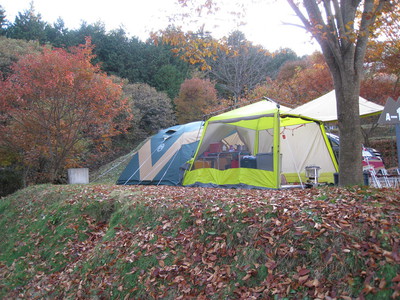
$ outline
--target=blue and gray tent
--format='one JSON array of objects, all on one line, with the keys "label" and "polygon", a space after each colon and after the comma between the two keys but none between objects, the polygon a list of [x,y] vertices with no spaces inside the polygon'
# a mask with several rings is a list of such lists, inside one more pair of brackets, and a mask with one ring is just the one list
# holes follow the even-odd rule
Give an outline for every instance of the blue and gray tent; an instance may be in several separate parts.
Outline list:
[{"label": "blue and gray tent", "polygon": [[148,139],[133,156],[131,160],[116,182],[120,185],[135,185],[139,184],[146,185],[171,185],[175,186],[180,184],[183,176],[183,169],[187,161],[192,158],[197,148],[201,133],[203,122],[199,121],[181,125],[177,125],[160,131]]}]

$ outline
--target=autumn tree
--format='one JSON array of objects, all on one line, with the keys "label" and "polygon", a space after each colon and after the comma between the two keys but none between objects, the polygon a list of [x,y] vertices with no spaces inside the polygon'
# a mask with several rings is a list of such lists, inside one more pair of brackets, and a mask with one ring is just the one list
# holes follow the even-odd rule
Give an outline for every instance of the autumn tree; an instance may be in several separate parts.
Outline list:
[{"label": "autumn tree", "polygon": [[170,45],[172,47],[171,51],[185,61],[193,65],[197,65],[202,71],[210,70],[211,68],[209,61],[211,60],[215,60],[219,51],[223,51],[228,52],[228,48],[226,44],[213,38],[209,32],[205,32],[203,27],[195,32],[192,31],[184,32],[179,28],[170,25],[167,29],[153,34],[151,36],[156,45],[163,43]]},{"label": "autumn tree", "polygon": [[174,101],[176,108],[178,120],[180,124],[189,122],[194,121],[202,120],[204,115],[208,108],[215,106],[217,101],[217,94],[213,83],[209,80],[196,78],[185,80],[181,86],[180,91],[178,97]]},{"label": "autumn tree", "polygon": [[[367,77],[371,78],[370,74],[376,74],[376,76],[383,76],[390,77],[393,83],[392,88],[392,92],[390,95],[393,99],[397,99],[400,92],[400,16],[400,4],[397,0],[397,6],[389,7],[391,9],[390,13],[385,13],[384,18],[381,22],[383,24],[377,30],[374,36],[378,37],[369,41],[365,61],[368,66]],[[384,100],[388,99],[386,94]],[[378,38],[383,36],[385,38]]]},{"label": "autumn tree", "polygon": [[7,38],[3,36],[0,36],[0,72],[4,79],[9,76],[12,72],[11,67],[21,56],[32,53],[37,53],[41,52],[42,48],[37,41],[29,41],[13,39]]},{"label": "autumn tree", "polygon": [[[383,94],[381,94],[381,89],[371,90],[375,97],[380,93],[382,98],[378,100],[379,102],[384,103],[389,96],[396,100],[400,95],[400,35],[398,38],[382,41],[374,41],[369,44],[366,56],[366,62],[368,67],[364,81],[373,82],[377,81],[385,84],[391,87]],[[399,26],[399,33],[400,31],[400,24]]]},{"label": "autumn tree", "polygon": [[[336,94],[338,117],[338,125],[341,137],[339,165],[340,172],[339,179],[339,185],[352,185],[362,183],[361,148],[361,134],[358,102],[360,91],[360,84],[363,74],[363,65],[368,41],[374,29],[382,23],[382,13],[398,10],[398,1],[378,0],[339,1],[335,0],[305,0],[301,1],[287,0],[289,4],[302,22],[306,30],[310,32],[320,45],[334,82]],[[305,12],[301,8],[299,2],[302,2]]]},{"label": "autumn tree", "polygon": [[237,30],[232,32],[229,36],[219,40],[214,39],[209,32],[204,32],[203,28],[195,32],[189,31],[184,33],[180,28],[170,27],[165,30],[159,32],[153,35],[154,41],[159,44],[161,42],[171,46],[171,51],[183,60],[193,65],[216,82],[217,89],[220,96],[226,99],[230,98],[233,101],[228,105],[233,105],[267,77],[276,75],[277,69],[287,60],[297,59],[297,56],[289,49],[279,51],[273,55],[260,46],[257,46],[248,41],[243,33]]},{"label": "autumn tree", "polygon": [[[361,83],[361,89],[360,94],[365,98],[373,101],[382,105],[385,105],[386,101],[389,97],[396,99],[400,97],[400,40],[399,36],[393,36],[382,41],[372,40],[369,44],[366,55],[366,70],[365,75]],[[362,133],[365,145],[370,146],[370,139],[378,125],[378,118],[371,117],[366,120],[362,120]],[[397,20],[398,29],[400,29],[400,21]]]},{"label": "autumn tree", "polygon": [[267,67],[271,59],[270,53],[259,46],[255,46],[245,38],[245,35],[239,31],[234,31],[227,37],[226,42],[227,50],[223,48],[218,50],[216,57],[209,59],[210,73],[212,78],[216,80],[219,86],[228,93],[228,96],[232,96],[235,103],[248,91],[252,89],[266,78],[267,74]]},{"label": "autumn tree", "polygon": [[176,124],[176,118],[173,109],[171,100],[164,92],[158,92],[155,88],[143,83],[137,83],[133,84],[126,84],[123,88],[124,93],[129,99],[131,107],[135,117],[131,131],[132,140],[137,140],[142,139],[157,132],[158,130],[172,126]]},{"label": "autumn tree", "polygon": [[[71,48],[69,52],[62,49],[55,49],[43,48],[43,53],[37,53],[25,55],[12,66],[13,74],[5,81],[1,81],[0,106],[0,147],[18,154],[21,164],[34,175],[34,182],[45,181],[54,182],[61,176],[64,168],[89,164],[111,150],[110,146],[111,138],[126,130],[130,116],[130,109],[127,104],[127,100],[122,98],[122,89],[90,62],[94,57],[92,53],[93,47],[88,39],[86,44]],[[116,123],[115,119],[123,113],[127,116]]]},{"label": "autumn tree", "polygon": [[[302,22],[306,30],[310,32],[320,45],[334,82],[337,100],[338,122],[341,137],[339,169],[340,169],[339,184],[344,185],[362,184],[363,180],[362,174],[361,155],[361,135],[358,100],[360,92],[360,83],[363,73],[363,65],[368,41],[375,28],[380,27],[384,24],[390,27],[394,20],[398,19],[400,7],[398,0],[363,0],[349,1],[327,0],[306,0],[300,1],[286,0]],[[207,8],[212,7],[215,11],[215,4],[219,0],[198,0],[199,7]],[[179,0],[183,5],[196,0]]]},{"label": "autumn tree", "polygon": [[259,98],[268,95],[268,97],[274,99],[280,103],[290,107],[296,107],[314,99],[317,98],[333,89],[333,83],[327,66],[321,53],[316,52],[311,55],[307,56],[300,60],[295,60],[287,61],[279,70],[279,72],[275,79],[269,78],[249,93],[251,98]]},{"label": "autumn tree", "polygon": [[[333,83],[329,71],[329,69],[324,59],[323,55],[319,52],[316,52],[311,55],[307,56],[303,59],[304,65],[295,67],[292,78],[288,80],[291,87],[293,96],[292,98],[296,100],[296,104],[300,105],[319,97],[324,94],[330,92],[333,88]],[[286,67],[283,67],[280,72],[276,80],[278,81],[282,81]],[[292,64],[296,66],[296,62]]]}]

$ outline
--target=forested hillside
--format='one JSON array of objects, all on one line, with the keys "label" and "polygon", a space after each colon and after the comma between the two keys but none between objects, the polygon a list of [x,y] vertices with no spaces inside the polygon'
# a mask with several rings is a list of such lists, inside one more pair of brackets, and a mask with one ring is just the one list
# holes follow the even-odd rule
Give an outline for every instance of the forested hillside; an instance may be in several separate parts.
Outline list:
[{"label": "forested hillside", "polygon": [[[218,39],[203,30],[184,32],[172,25],[151,35],[146,42],[128,35],[122,27],[108,31],[101,22],[89,24],[83,20],[78,28],[67,28],[61,18],[52,25],[44,21],[32,4],[10,21],[0,5],[0,299],[356,299],[400,299],[400,196],[397,188],[374,189],[368,186],[298,188],[278,190],[199,188],[162,186],[123,186],[114,184],[136,147],[161,128],[202,119],[206,115],[268,97],[285,106],[295,107],[333,90],[332,76],[321,52],[300,57],[290,48],[273,52],[250,41],[241,31],[233,30],[228,36]],[[389,96],[396,99],[400,96],[400,40],[397,31],[390,31],[386,39],[369,41],[359,94],[369,100],[383,105]],[[363,119],[364,144],[382,151],[387,166],[396,166],[393,129],[376,126],[376,117]],[[67,168],[88,167],[91,175],[91,183],[86,185],[66,185]]]},{"label": "forested hillside", "polygon": [[[272,52],[249,41],[243,33],[236,30],[223,39],[216,39],[208,32],[183,32],[173,26],[154,34],[145,42],[129,35],[120,27],[107,32],[102,22],[90,24],[83,21],[78,28],[71,29],[66,27],[61,18],[52,25],[44,21],[32,4],[28,9],[19,13],[14,20],[8,20],[6,11],[0,7],[0,70],[1,74],[0,129],[0,183],[12,189],[32,183],[54,182],[65,183],[67,167],[88,167],[93,170],[130,151],[145,138],[161,129],[179,123],[200,120],[206,114],[267,96],[286,106],[294,107],[313,99],[333,89],[333,83],[322,54],[318,52],[300,58],[290,48]],[[63,56],[73,52],[76,60],[89,58],[93,68],[86,65],[89,76],[106,78],[107,86],[115,88],[115,97],[103,102],[104,113],[97,109],[97,116],[112,117],[107,124],[107,133],[97,125],[87,127],[81,126],[77,131],[65,131],[66,125],[72,120],[66,116],[75,110],[58,110],[60,102],[77,111],[84,111],[71,96],[71,91],[81,91],[80,95],[94,105],[96,97],[105,97],[78,86],[70,79],[77,75],[71,65],[53,68],[45,58],[63,52]],[[365,74],[361,86],[361,96],[383,105],[389,95],[395,99],[400,95],[398,67],[399,59],[399,42],[398,38],[370,45],[367,52]],[[18,82],[32,82],[32,78],[37,79],[30,61],[41,61],[42,81],[36,83],[34,93],[23,88]],[[374,126],[365,125],[365,145],[391,144],[390,138],[392,133],[385,134],[385,140],[375,143]],[[91,49],[86,58],[77,56],[74,49],[83,48]],[[46,80],[57,77],[63,80],[53,81],[51,90],[58,92],[50,95]],[[33,111],[42,118],[30,119],[23,116]],[[59,143],[72,133],[69,144]],[[60,114],[50,117],[55,108]],[[50,99],[54,100],[51,105],[44,103]],[[44,124],[44,119],[53,121]],[[38,155],[45,152],[49,155]]]}]

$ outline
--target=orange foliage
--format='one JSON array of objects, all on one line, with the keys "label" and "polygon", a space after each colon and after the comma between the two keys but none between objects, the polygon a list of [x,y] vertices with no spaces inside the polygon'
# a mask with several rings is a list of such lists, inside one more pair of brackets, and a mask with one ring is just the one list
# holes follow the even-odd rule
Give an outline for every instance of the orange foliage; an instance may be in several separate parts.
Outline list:
[{"label": "orange foliage", "polygon": [[360,95],[365,98],[369,100],[384,106],[386,102],[389,97],[396,99],[400,97],[400,89],[394,90],[395,82],[393,76],[386,74],[375,74],[373,77],[364,79],[361,83]]},{"label": "orange foliage", "polygon": [[[109,146],[112,137],[122,132],[127,128],[129,119],[131,118],[127,100],[122,98],[122,89],[103,73],[98,66],[91,65],[93,47],[88,39],[85,45],[71,48],[69,53],[61,48],[52,50],[44,48],[42,54],[32,54],[22,57],[13,67],[13,74],[6,81],[1,83],[0,108],[0,146],[14,151],[20,154],[22,162],[25,166],[36,170],[41,176],[41,181],[55,181],[65,167],[77,166],[91,158],[95,160],[99,158]],[[118,116],[119,122],[115,123]]]},{"label": "orange foliage", "polygon": [[[386,86],[384,94],[381,96],[385,98],[390,97],[397,99],[400,94],[400,40],[398,36],[397,38],[380,42],[374,41],[370,42],[366,55],[366,62],[368,66],[366,81],[369,82],[378,82],[380,85],[384,82]],[[362,88],[366,85],[363,82]],[[372,90],[373,93],[377,91]]]},{"label": "orange foliage", "polygon": [[152,39],[156,44],[161,40],[162,43],[168,44],[172,47],[171,51],[181,58],[181,59],[190,63],[191,64],[198,64],[202,71],[208,70],[211,68],[207,60],[215,60],[219,50],[227,51],[227,46],[224,44],[216,40],[201,30],[196,33],[190,31],[185,33],[176,28],[167,28],[169,29],[152,34]]},{"label": "orange foliage", "polygon": [[213,84],[210,80],[206,80],[197,78],[187,79],[181,86],[180,91],[178,97],[174,100],[176,107],[177,114],[179,123],[186,123],[188,122],[202,120],[205,114],[210,107],[214,107],[217,102],[217,94]]},{"label": "orange foliage", "polygon": [[327,66],[321,53],[316,52],[312,55],[307,57],[303,60],[287,62],[280,70],[279,74],[275,80],[268,78],[264,84],[258,86],[249,94],[248,98],[259,98],[266,96],[286,106],[295,107],[314,99],[328,92],[333,89],[333,84],[331,76]]},{"label": "orange foliage", "polygon": [[[333,84],[330,73],[321,53],[317,52],[301,61],[290,61],[283,66],[275,80],[268,78],[265,83],[258,86],[248,94],[248,99],[259,98],[265,96],[271,98],[284,105],[291,107],[296,107],[319,97],[333,89]],[[360,95],[369,100],[384,105],[388,96],[397,99],[400,95],[400,88],[395,89],[398,84],[398,75],[388,72],[399,72],[395,68],[391,69],[390,64],[384,62],[386,61],[383,55],[384,45],[375,44],[376,48],[370,48],[369,52],[368,66],[366,75],[361,82]],[[396,61],[395,56],[390,56],[389,61]],[[397,56],[397,63],[400,63],[400,56]],[[392,53],[396,50],[391,49]],[[378,56],[382,54],[381,59]]]}]

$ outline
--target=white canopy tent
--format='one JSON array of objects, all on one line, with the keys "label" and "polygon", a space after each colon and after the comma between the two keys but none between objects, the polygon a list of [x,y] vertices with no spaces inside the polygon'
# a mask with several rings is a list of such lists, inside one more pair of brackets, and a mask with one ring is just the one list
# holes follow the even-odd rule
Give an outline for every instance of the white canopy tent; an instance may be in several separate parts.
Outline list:
[{"label": "white canopy tent", "polygon": [[[304,116],[323,121],[324,122],[330,122],[337,121],[337,111],[335,90],[332,91],[318,98],[293,109],[286,113]],[[360,116],[367,116],[377,114],[382,112],[384,107],[367,100],[361,97],[359,97]]]}]

